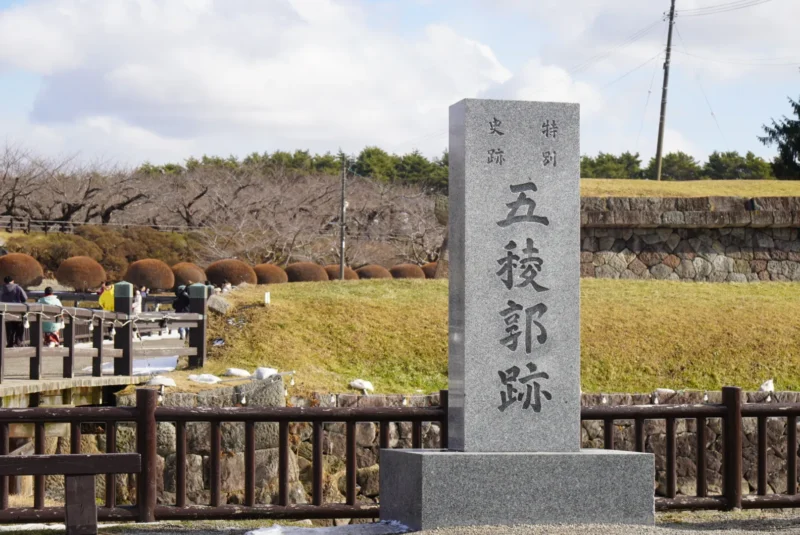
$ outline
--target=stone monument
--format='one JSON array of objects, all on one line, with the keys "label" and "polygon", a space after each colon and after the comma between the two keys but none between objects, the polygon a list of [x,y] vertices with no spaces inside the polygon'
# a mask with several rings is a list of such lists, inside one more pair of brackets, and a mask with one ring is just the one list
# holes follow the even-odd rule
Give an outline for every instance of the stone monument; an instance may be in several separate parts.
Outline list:
[{"label": "stone monument", "polygon": [[654,523],[654,460],[652,454],[580,449],[580,319],[579,310],[580,194],[579,105],[572,104],[466,99],[450,107],[449,233],[450,237],[449,358],[449,400],[448,433],[449,450],[381,450],[381,519],[399,521],[416,530],[447,526],[567,523]]}]

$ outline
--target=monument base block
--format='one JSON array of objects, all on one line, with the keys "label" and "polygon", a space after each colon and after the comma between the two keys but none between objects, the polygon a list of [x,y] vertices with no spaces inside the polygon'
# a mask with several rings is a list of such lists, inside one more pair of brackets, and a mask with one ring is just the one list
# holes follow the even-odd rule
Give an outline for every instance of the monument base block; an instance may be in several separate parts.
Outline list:
[{"label": "monument base block", "polygon": [[603,450],[584,450],[573,453],[484,453],[435,450],[384,450],[380,454],[381,471],[380,488],[381,520],[396,520],[415,530],[453,526],[535,524],[654,524],[654,456],[650,454]]}]

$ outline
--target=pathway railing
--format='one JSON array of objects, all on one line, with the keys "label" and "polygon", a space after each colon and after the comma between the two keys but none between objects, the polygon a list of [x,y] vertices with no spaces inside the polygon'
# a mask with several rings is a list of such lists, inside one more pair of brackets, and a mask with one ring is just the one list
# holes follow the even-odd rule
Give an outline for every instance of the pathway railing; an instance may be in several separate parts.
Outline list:
[{"label": "pathway railing", "polygon": [[[423,422],[438,422],[441,426],[439,447],[447,448],[447,391],[442,391],[440,407],[355,408],[295,407],[265,408],[246,407],[224,408],[193,408],[159,407],[157,390],[138,389],[136,407],[124,407],[0,409],[0,455],[8,454],[9,424],[34,423],[34,454],[45,454],[45,423],[64,422],[71,424],[71,453],[80,453],[81,424],[94,423],[105,427],[107,453],[116,453],[117,426],[128,421],[136,426],[136,449],[142,460],[142,475],[137,480],[135,506],[117,505],[113,475],[106,476],[105,505],[98,510],[100,520],[132,520],[136,521],[247,518],[295,519],[318,518],[378,518],[380,505],[357,503],[357,423],[377,422],[380,426],[380,448],[390,447],[390,423],[412,422],[412,448],[422,448]],[[634,422],[635,450],[646,451],[645,421],[666,420],[666,447],[667,497],[656,497],[657,510],[783,508],[800,507],[800,498],[797,493],[797,419],[800,414],[800,403],[751,404],[743,402],[740,388],[725,387],[720,404],[615,406],[583,407],[582,420],[599,420],[605,423],[605,448],[614,449],[614,422],[625,420]],[[224,454],[221,447],[222,423],[240,422],[245,426],[244,469],[244,498],[242,504],[230,505],[222,503],[221,460]],[[206,505],[187,505],[187,425],[190,421],[209,423],[210,451],[208,469],[209,498]],[[256,504],[256,426],[259,422],[278,425],[278,475],[276,504]],[[290,498],[290,452],[292,447],[290,423],[306,422],[312,425],[312,459],[311,504],[292,504]],[[323,447],[327,423],[343,423],[346,429],[345,482],[345,503],[326,503],[324,497],[324,466]],[[785,494],[767,494],[767,418],[788,418],[787,490]],[[157,504],[157,428],[159,422],[173,422],[176,430],[175,455],[176,487],[175,504]],[[682,419],[696,420],[698,437],[695,451],[698,473],[695,496],[677,496],[677,422]],[[0,522],[35,522],[63,520],[63,508],[44,507],[44,477],[35,476],[33,508],[8,508],[8,481],[0,476]],[[722,435],[724,484],[720,495],[709,495],[705,469],[708,451],[705,430],[707,419],[720,419],[724,428]],[[757,493],[742,496],[742,418],[756,418],[758,432]]]},{"label": "pathway railing", "polygon": [[[136,448],[141,457],[142,473],[137,479],[135,506],[120,506],[117,502],[114,473],[106,476],[104,505],[98,508],[98,519],[103,520],[135,520],[141,522],[163,520],[272,518],[277,519],[334,518],[378,518],[378,504],[357,504],[356,423],[377,421],[380,425],[380,444],[383,449],[390,446],[390,422],[412,422],[412,448],[422,448],[423,422],[439,422],[442,427],[440,447],[446,448],[446,391],[440,396],[444,407],[355,408],[291,407],[269,408],[186,408],[158,407],[158,391],[143,388],[136,391],[136,407],[123,407],[0,409],[0,455],[8,454],[9,424],[34,423],[35,455],[45,454],[45,423],[65,422],[70,424],[71,453],[80,454],[81,424],[93,423],[105,426],[106,453],[117,453],[117,427],[122,423],[134,423],[136,427]],[[242,422],[245,427],[244,471],[245,475],[244,504],[227,505],[221,503],[221,426],[223,422]],[[187,427],[187,422],[205,422],[210,423],[209,504],[186,506]],[[312,454],[312,499],[310,504],[291,504],[289,496],[290,460],[290,442],[289,423],[307,422],[313,425]],[[323,440],[325,423],[344,423],[346,427],[346,503],[325,503],[323,495]],[[256,423],[278,424],[278,495],[276,504],[256,505]],[[176,492],[174,505],[157,505],[157,422],[174,422],[176,426]],[[42,522],[63,521],[64,508],[44,506],[45,495],[44,476],[34,476],[34,508],[8,508],[8,478],[0,476],[0,522]]]},{"label": "pathway railing", "polygon": [[[115,290],[115,311],[70,307],[60,307],[35,303],[19,304],[0,303],[0,384],[6,379],[7,363],[12,359],[28,359],[29,371],[21,379],[38,380],[45,379],[45,359],[62,358],[60,378],[75,378],[75,358],[92,358],[92,377],[103,376],[102,365],[103,359],[114,358],[114,375],[133,375],[133,359],[169,356],[189,356],[189,367],[200,367],[204,364],[207,348],[207,287],[200,284],[190,286],[190,313],[156,312],[132,313],[132,292],[129,283],[119,283]],[[144,347],[134,334],[147,330],[189,328],[188,347]],[[62,347],[45,347],[43,328],[43,322],[64,322]],[[8,333],[7,322],[22,323],[27,332],[28,347],[7,347]],[[92,348],[78,347],[80,340],[91,337]],[[113,338],[113,348],[104,344],[104,339]]]}]

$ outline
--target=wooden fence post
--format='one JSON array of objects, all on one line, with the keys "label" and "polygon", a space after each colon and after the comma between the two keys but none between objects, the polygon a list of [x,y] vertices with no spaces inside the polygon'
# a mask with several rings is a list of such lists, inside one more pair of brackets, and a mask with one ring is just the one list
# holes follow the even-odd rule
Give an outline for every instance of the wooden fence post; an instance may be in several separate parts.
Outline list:
[{"label": "wooden fence post", "polygon": [[722,401],[727,410],[724,423],[724,493],[727,503],[727,510],[742,509],[742,415],[741,408],[742,396],[741,389],[737,387],[722,387]]},{"label": "wooden fence post", "polygon": [[96,319],[93,316],[89,321],[92,326],[92,340],[93,346],[97,351],[97,355],[92,360],[92,377],[102,377],[103,348],[105,329],[104,322],[102,318],[103,312],[101,312],[98,318],[96,327],[94,324]]},{"label": "wooden fence post", "polygon": [[5,372],[5,354],[7,341],[6,320],[6,314],[0,314],[0,383],[4,382]]},{"label": "wooden fence post", "polygon": [[[29,332],[30,334],[30,346],[34,348],[35,352],[35,356],[30,359],[30,371],[29,378],[32,380],[38,380],[42,379],[43,361],[42,355],[43,345],[43,338],[42,321],[41,316],[30,312],[27,318],[30,326]],[[23,314],[23,322],[25,317]],[[30,311],[30,304],[28,308]]]},{"label": "wooden fence post", "polygon": [[[114,375],[119,376],[125,375],[129,376],[133,374],[133,325],[125,318],[123,326],[115,328],[116,332],[114,339],[114,348],[122,350],[122,358],[114,358]],[[133,295],[133,286],[129,283],[125,282],[121,282],[114,285],[114,309],[115,313],[123,313],[127,319],[132,313]]]},{"label": "wooden fence post", "polygon": [[62,378],[74,378],[75,348],[75,321],[70,317],[70,321],[64,325],[64,343],[63,345],[67,347],[69,354],[65,357],[63,357],[63,361]]},{"label": "wooden fence post", "polygon": [[198,323],[198,327],[189,329],[189,346],[197,349],[197,356],[189,356],[189,367],[200,367],[204,366],[207,350],[207,310],[208,288],[206,285],[197,283],[189,286],[190,306],[190,313],[202,314],[202,318]]},{"label": "wooden fence post", "polygon": [[137,501],[138,515],[137,522],[154,522],[157,493],[156,479],[157,480],[156,466],[157,450],[157,426],[155,416],[158,400],[158,392],[151,389],[141,388],[136,390],[137,426],[137,450],[141,457],[142,470],[137,476]]}]

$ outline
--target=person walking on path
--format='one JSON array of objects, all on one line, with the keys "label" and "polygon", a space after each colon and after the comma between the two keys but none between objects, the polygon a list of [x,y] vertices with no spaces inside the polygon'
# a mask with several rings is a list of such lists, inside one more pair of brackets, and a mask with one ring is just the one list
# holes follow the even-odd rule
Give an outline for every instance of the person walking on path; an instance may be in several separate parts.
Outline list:
[{"label": "person walking on path", "polygon": [[99,304],[102,309],[111,312],[113,312],[115,308],[114,305],[114,286],[104,283],[103,286],[104,289],[98,299]]},{"label": "person walking on path", "polygon": [[[14,282],[14,278],[9,275],[4,278],[4,283],[0,292],[0,302],[14,304],[24,304],[27,300],[27,295],[23,289]],[[23,321],[6,321],[7,339],[7,347],[21,347],[24,335],[24,325]]]},{"label": "person walking on path", "polygon": [[[59,333],[62,328],[62,323],[59,321],[43,321],[42,326],[42,330],[46,344],[51,347],[54,347],[60,345],[60,335]],[[46,287],[44,291],[44,296],[37,301],[42,304],[61,307],[63,306],[58,297],[55,295],[52,287]]]},{"label": "person walking on path", "polygon": [[142,291],[138,287],[134,287],[134,293],[132,305],[132,313],[137,315],[142,313],[143,298]]},{"label": "person walking on path", "polygon": [[[175,291],[176,297],[173,303],[173,308],[176,313],[187,313],[190,309],[190,297],[186,285],[179,285]],[[185,339],[188,335],[188,329],[182,327],[178,329],[179,335],[181,340]]]}]

